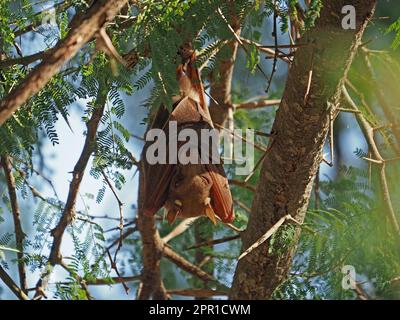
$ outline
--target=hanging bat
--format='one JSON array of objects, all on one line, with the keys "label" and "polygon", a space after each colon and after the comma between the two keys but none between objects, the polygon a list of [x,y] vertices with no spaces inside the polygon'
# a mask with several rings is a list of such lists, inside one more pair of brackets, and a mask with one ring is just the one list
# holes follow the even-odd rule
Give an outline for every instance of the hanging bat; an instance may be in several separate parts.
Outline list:
[{"label": "hanging bat", "polygon": [[[144,158],[144,211],[146,215],[153,215],[163,207],[167,221],[171,224],[178,218],[187,218],[205,215],[216,225],[216,215],[224,222],[232,222],[234,218],[233,204],[228,182],[221,163],[215,163],[211,156],[209,163],[187,164],[160,164],[149,164]],[[160,107],[151,127],[161,129],[166,133],[166,137],[169,137],[168,126],[169,121],[177,121],[178,135],[181,129],[190,128],[197,132],[199,144],[197,157],[200,157],[202,143],[200,133],[200,129],[213,129],[212,121],[205,100],[204,91],[197,68],[195,66],[195,57],[194,53],[181,52],[182,62],[177,69],[177,77],[180,89],[180,98],[175,104],[171,114],[164,106]],[[143,154],[144,154],[151,143],[146,143]],[[186,142],[181,142],[178,145],[178,149]],[[209,154],[213,154],[211,149],[216,145],[210,147]]]}]

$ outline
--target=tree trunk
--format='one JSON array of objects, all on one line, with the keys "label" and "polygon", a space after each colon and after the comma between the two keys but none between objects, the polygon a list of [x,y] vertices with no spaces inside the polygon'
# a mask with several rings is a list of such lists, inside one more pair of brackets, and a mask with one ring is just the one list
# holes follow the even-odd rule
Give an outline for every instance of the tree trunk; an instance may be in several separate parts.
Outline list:
[{"label": "tree trunk", "polygon": [[[242,236],[242,250],[248,248],[264,234],[282,217],[289,214],[299,222],[303,222],[310,198],[314,178],[322,158],[322,149],[329,129],[330,113],[335,114],[341,95],[341,86],[346,76],[366,26],[373,13],[376,0],[326,0],[314,28],[305,34],[301,42],[307,44],[299,47],[289,73],[283,97],[273,127],[273,132],[276,136],[272,139],[269,151],[263,163],[247,229]],[[238,262],[230,295],[230,299],[268,299],[274,291],[286,278],[292,263],[301,229],[297,228],[292,244],[282,250],[269,252],[269,240],[263,243]],[[342,19],[345,15],[341,13],[342,7],[349,4],[354,5],[356,14],[356,29],[343,30]],[[309,78],[311,83],[308,91]]]},{"label": "tree trunk", "polygon": [[166,291],[163,283],[160,265],[162,256],[162,242],[155,221],[155,216],[151,217],[144,215],[143,211],[144,195],[144,181],[143,166],[141,165],[139,184],[138,213],[138,228],[141,235],[143,244],[142,251],[143,267],[141,277],[141,283],[137,292],[137,299],[142,300],[156,299],[157,300],[163,300],[167,299]]}]

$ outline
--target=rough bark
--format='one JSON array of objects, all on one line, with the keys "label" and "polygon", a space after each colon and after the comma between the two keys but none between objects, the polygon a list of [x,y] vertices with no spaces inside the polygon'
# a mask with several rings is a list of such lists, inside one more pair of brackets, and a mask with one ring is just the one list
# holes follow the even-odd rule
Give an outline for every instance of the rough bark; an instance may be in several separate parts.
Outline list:
[{"label": "rough bark", "polygon": [[144,179],[143,168],[142,166],[140,174],[139,201],[138,224],[139,231],[141,234],[143,246],[142,249],[142,260],[143,266],[141,278],[141,285],[136,297],[140,300],[146,300],[151,299],[164,300],[168,298],[163,284],[160,265],[162,256],[163,246],[158,230],[155,223],[155,217],[145,216],[142,209],[144,201]]},{"label": "rough bark", "polygon": [[[263,163],[247,229],[242,236],[243,251],[252,245],[282,217],[289,214],[299,222],[303,222],[311,193],[313,181],[322,157],[321,153],[329,127],[330,112],[334,112],[340,98],[341,88],[366,26],[373,13],[376,0],[327,0],[313,29],[306,33],[303,39],[308,44],[299,48],[295,55],[294,62],[290,69],[284,93],[273,127],[274,137],[268,153]],[[300,232],[297,227],[293,244],[288,248],[270,253],[268,240],[258,247],[238,262],[230,295],[230,299],[268,299],[278,285],[284,281],[290,269]],[[342,7],[349,4],[355,7],[357,16],[356,29],[345,30],[341,28]],[[312,75],[310,89],[306,95],[310,74]]]},{"label": "rough bark", "polygon": [[[204,263],[203,268],[208,273],[212,274],[214,270],[214,264],[212,259],[208,259],[208,255],[203,252],[202,248],[197,248],[195,251],[195,261],[196,265],[200,265]],[[196,243],[200,243],[204,241],[211,240],[213,239],[213,234],[212,230],[210,230],[205,234],[201,231],[202,225],[197,223],[194,227],[195,241]],[[207,282],[205,283],[199,281],[199,286],[200,286],[204,289],[209,289],[208,286]],[[204,300],[210,297],[199,296],[194,297],[195,300]]]}]

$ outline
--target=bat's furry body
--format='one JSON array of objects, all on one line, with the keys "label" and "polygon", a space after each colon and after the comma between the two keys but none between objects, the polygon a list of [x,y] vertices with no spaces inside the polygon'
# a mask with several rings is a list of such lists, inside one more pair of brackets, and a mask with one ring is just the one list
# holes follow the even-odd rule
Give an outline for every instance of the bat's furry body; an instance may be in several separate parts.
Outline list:
[{"label": "bat's furry body", "polygon": [[[145,190],[144,205],[144,212],[148,215],[153,215],[163,206],[167,219],[170,224],[177,218],[185,218],[206,215],[216,224],[215,213],[224,222],[231,222],[234,218],[232,199],[227,180],[222,165],[210,159],[208,164],[181,164],[178,159],[178,164],[160,164],[150,165],[144,157]],[[181,99],[175,103],[173,110],[170,114],[165,107],[161,105],[151,127],[163,130],[169,138],[168,121],[177,121],[177,133],[186,128],[194,129],[197,133],[199,144],[202,145],[200,129],[213,129],[211,118],[205,101],[204,92],[197,69],[194,66],[194,54],[189,60],[178,67],[177,75],[180,86]],[[144,154],[151,143],[146,143],[143,154]],[[197,157],[200,159],[201,151],[199,146]],[[185,141],[178,144],[178,149],[186,143]],[[212,153],[213,145],[209,150],[210,158]]]}]

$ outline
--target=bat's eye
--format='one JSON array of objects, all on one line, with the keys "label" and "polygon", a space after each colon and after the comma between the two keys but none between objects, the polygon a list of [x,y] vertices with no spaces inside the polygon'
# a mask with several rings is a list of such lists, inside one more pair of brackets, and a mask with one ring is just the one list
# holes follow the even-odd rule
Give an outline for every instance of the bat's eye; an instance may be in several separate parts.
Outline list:
[{"label": "bat's eye", "polygon": [[177,178],[179,179],[176,179],[174,183],[174,187],[177,188],[182,184],[183,180],[182,178]]},{"label": "bat's eye", "polygon": [[173,184],[174,188],[178,188],[182,183],[184,179],[184,176],[180,175],[182,174],[177,174],[174,178],[173,180]]}]

